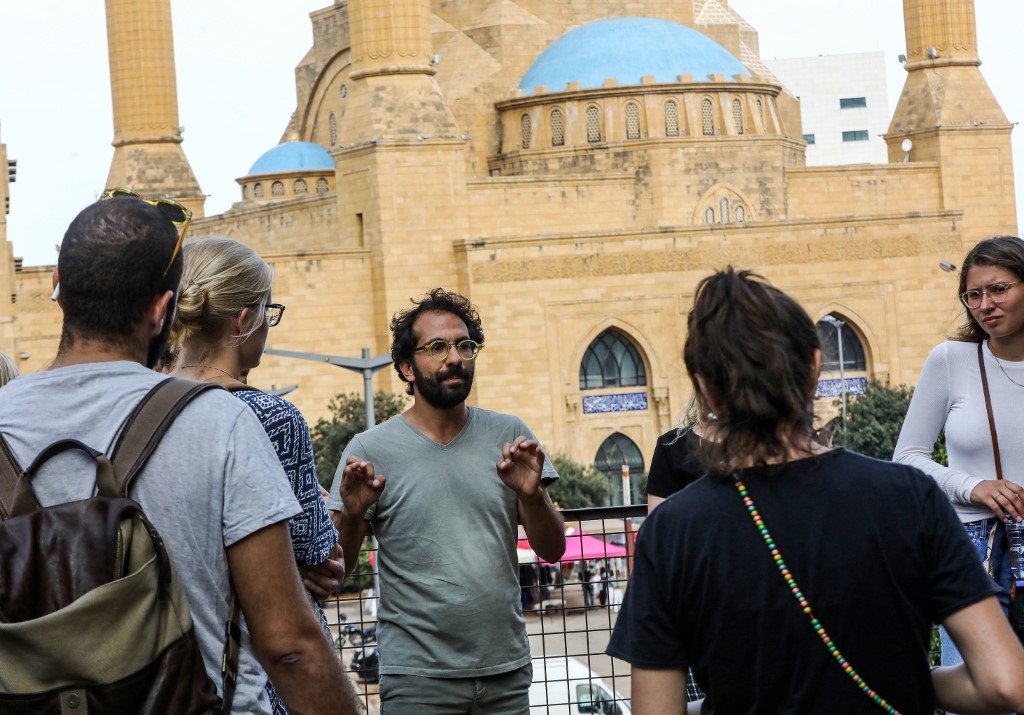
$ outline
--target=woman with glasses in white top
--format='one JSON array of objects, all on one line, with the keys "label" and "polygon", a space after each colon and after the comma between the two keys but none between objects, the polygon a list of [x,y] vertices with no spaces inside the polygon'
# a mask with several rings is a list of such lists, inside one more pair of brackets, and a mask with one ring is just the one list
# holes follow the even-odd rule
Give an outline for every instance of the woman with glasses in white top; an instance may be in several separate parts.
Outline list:
[{"label": "woman with glasses in white top", "polygon": [[[1024,421],[1024,240],[1001,235],[979,242],[967,255],[960,273],[959,296],[966,310],[956,338],[935,347],[923,366],[894,454],[894,461],[914,465],[933,477],[947,495],[980,556],[1000,588],[999,599],[1005,610],[1009,603],[1011,576],[1004,519],[1024,520],[1024,434],[1019,427]],[[942,639],[942,664],[963,662],[960,655],[944,631]],[[933,461],[933,445],[944,428],[949,466]]]},{"label": "woman with glasses in white top", "polygon": [[[296,408],[287,401],[247,385],[249,371],[260,364],[270,328],[280,323],[285,307],[271,301],[272,268],[251,249],[231,238],[208,238],[183,246],[184,269],[171,338],[175,353],[173,376],[219,383],[249,405],[264,426],[302,509],[289,523],[297,565],[329,639],[330,630],[319,602],[336,589],[345,574],[340,546],[335,550],[338,535],[327,511],[318,482],[308,425]],[[267,693],[276,714],[287,712],[268,680]]]}]

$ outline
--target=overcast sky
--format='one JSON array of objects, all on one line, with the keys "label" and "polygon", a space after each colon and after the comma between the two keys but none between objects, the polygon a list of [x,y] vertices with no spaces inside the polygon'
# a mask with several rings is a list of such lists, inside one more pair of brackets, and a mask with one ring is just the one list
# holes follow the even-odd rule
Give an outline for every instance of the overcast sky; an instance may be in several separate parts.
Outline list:
[{"label": "overcast sky", "polygon": [[[114,149],[109,145],[113,136],[103,2],[3,1],[0,10],[0,140],[7,145],[9,158],[18,160],[17,181],[12,186],[7,236],[27,265],[55,263],[55,248],[72,217],[102,191]],[[309,13],[330,4],[330,0],[251,0],[247,2],[172,0],[179,100],[179,123],[184,126],[184,149],[207,199],[207,214],[221,213],[241,197],[236,181],[263,152],[279,142],[295,105],[294,69],[312,43]],[[905,75],[896,57],[905,51],[901,3],[896,0],[731,0],[730,5],[759,30],[762,58],[786,58],[883,50],[886,54],[891,115]],[[1011,123],[1024,118],[1024,95],[1017,86],[1022,63],[1012,52],[1024,14],[1020,0],[976,0],[981,70]],[[1018,206],[1024,193],[1024,135],[1019,127],[1014,133]]]}]

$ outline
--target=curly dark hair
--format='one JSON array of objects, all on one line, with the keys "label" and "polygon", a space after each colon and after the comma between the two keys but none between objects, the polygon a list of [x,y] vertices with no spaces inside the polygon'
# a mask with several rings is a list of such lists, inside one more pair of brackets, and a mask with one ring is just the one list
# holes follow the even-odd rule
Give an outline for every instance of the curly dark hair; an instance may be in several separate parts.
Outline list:
[{"label": "curly dark hair", "polygon": [[[418,317],[425,312],[442,312],[451,313],[459,317],[466,325],[470,339],[483,345],[484,335],[481,320],[475,308],[467,298],[459,294],[437,287],[428,292],[421,300],[410,299],[413,307],[395,314],[390,323],[390,329],[392,334],[391,353],[394,368],[403,382],[408,382],[401,369],[401,365],[411,361],[420,336],[414,334],[413,325]],[[412,394],[412,387],[410,383],[407,387],[407,393]]]},{"label": "curly dark hair", "polygon": [[[1024,280],[1024,240],[1014,236],[1002,235],[980,241],[970,250],[965,258],[960,272],[958,292],[958,296],[966,291],[967,274],[970,268],[981,265],[1002,267],[1014,274],[1017,280]],[[957,339],[961,341],[979,343],[985,340],[988,336],[974,317],[970,310],[965,308],[965,321],[957,330]]]},{"label": "curly dark hair", "polygon": [[157,295],[178,289],[183,265],[180,253],[171,261],[178,238],[178,230],[158,208],[138,198],[123,196],[96,202],[79,213],[67,229],[58,254],[58,268],[61,302],[64,314],[61,347],[67,346],[77,335],[113,344],[127,344],[132,340],[136,326]]},{"label": "curly dark hair", "polygon": [[[684,360],[702,411],[708,412],[712,401],[718,406],[712,423],[715,438],[703,441],[700,455],[711,474],[725,474],[750,460],[755,465],[763,465],[787,453],[787,445],[810,451],[814,439],[812,402],[817,376],[814,366],[814,354],[821,347],[813,321],[795,300],[750,271],[737,271],[731,266],[700,281],[688,320],[688,332],[684,349]],[[705,393],[697,379],[699,375],[710,395]]]}]

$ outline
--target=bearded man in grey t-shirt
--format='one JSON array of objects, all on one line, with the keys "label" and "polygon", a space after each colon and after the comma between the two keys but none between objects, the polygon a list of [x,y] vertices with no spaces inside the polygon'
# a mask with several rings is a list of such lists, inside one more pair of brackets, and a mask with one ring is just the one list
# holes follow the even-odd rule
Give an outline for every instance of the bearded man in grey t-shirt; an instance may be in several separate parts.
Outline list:
[{"label": "bearded man in grey t-shirt", "polygon": [[545,488],[558,477],[531,431],[519,418],[466,405],[484,338],[479,315],[465,297],[437,288],[393,318],[391,354],[397,371],[413,398],[413,405],[403,413],[354,438],[344,452],[328,502],[341,537],[347,570],[354,567],[360,546],[371,526],[379,544],[380,605],[378,610],[382,712],[388,715],[428,715],[445,712],[521,715],[529,710],[528,690],[532,679],[531,656],[520,602],[516,550],[518,520],[522,522],[532,549],[544,560],[557,563],[565,549],[564,525]]}]

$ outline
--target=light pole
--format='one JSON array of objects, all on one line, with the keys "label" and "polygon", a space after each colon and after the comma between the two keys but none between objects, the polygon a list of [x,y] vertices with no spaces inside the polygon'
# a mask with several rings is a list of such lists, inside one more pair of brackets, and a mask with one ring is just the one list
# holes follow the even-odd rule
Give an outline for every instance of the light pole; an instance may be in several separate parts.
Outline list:
[{"label": "light pole", "polygon": [[[390,355],[370,356],[370,348],[362,348],[360,358],[337,356],[282,350],[266,347],[264,352],[268,354],[327,363],[363,374],[364,382],[364,399],[366,410],[366,430],[371,429],[375,424],[375,415],[372,379],[373,373],[388,366],[393,362]],[[380,594],[379,579],[379,570],[375,567],[372,574],[373,584],[373,592],[378,599]],[[371,550],[377,552],[378,546],[375,537],[371,534]],[[376,614],[376,607],[371,599],[370,603]]]},{"label": "light pole", "polygon": [[845,380],[845,372],[842,333],[845,323],[833,315],[829,314],[821,318],[822,322],[828,323],[836,328],[839,367],[841,387],[841,415],[843,432],[845,433],[846,429],[847,405],[847,392]]},{"label": "light pole", "polygon": [[391,364],[392,360],[391,355],[380,355],[371,357],[369,348],[362,349],[360,358],[337,356],[282,350],[266,347],[264,353],[272,355],[302,359],[326,363],[364,374],[364,399],[366,410],[366,429],[372,428],[375,424],[374,402],[372,381],[373,373]]}]

